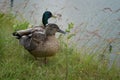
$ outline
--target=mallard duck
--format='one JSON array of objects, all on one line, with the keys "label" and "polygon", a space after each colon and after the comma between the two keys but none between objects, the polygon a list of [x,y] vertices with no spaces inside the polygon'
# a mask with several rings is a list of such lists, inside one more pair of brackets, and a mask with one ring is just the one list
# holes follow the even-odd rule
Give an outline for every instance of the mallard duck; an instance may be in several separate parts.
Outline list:
[{"label": "mallard duck", "polygon": [[13,33],[13,36],[16,36],[17,39],[19,39],[20,44],[23,45],[26,50],[28,50],[37,60],[37,57],[45,57],[45,61],[46,59],[46,57],[52,56],[57,52],[59,48],[59,44],[57,39],[55,37],[55,33],[57,32],[66,33],[60,29],[59,28],[56,24],[48,24],[48,19],[52,17],[54,17],[50,11],[45,11],[43,14],[42,20],[43,26],[37,26],[30,28],[29,28],[25,30],[20,30],[16,32]]},{"label": "mallard duck", "polygon": [[[53,18],[56,18],[57,17],[52,14],[50,11],[46,11],[43,13],[43,15],[42,15],[42,23],[44,24],[40,26],[35,26],[24,31],[23,29],[22,31],[19,32],[19,31],[17,33],[16,32],[13,32],[13,36],[16,36],[17,39],[20,39],[22,35],[26,35],[31,33],[34,32],[35,30],[39,29],[39,30],[45,29],[47,23],[48,24],[48,20],[50,18],[53,17]],[[31,32],[30,31],[31,31]],[[30,32],[30,33],[29,33]],[[18,33],[18,34],[17,34]]]},{"label": "mallard duck", "polygon": [[55,18],[57,17],[55,16],[49,11],[45,11],[43,14],[42,18],[42,22],[45,29],[46,25],[47,23],[48,25],[48,19],[52,17]]},{"label": "mallard duck", "polygon": [[35,44],[33,45],[37,47],[33,50],[29,51],[33,56],[38,57],[48,57],[53,56],[56,52],[57,54],[57,52],[59,49],[59,43],[56,37],[55,38],[55,33],[58,32],[65,34],[65,32],[60,29],[56,24],[48,24],[45,29],[45,33],[43,30],[43,32],[39,31],[34,32],[32,35],[32,40],[30,41],[34,42],[31,44]]},{"label": "mallard duck", "polygon": [[[45,59],[45,64],[46,62],[46,57],[49,57],[55,55],[55,53],[57,53],[59,49],[59,43],[56,37],[55,38],[55,33],[58,32],[65,34],[65,32],[61,30],[58,26],[59,25],[53,24],[48,24],[45,29],[42,29],[42,30],[37,27],[34,31],[28,30],[29,29],[22,31],[24,30],[17,31],[16,33],[18,34],[13,36],[15,36],[22,35],[22,36],[19,40],[21,45],[23,45],[25,49],[29,51],[35,58],[36,59],[39,57],[44,57]],[[25,35],[22,34],[25,33]],[[32,35],[31,33],[32,31]]]}]

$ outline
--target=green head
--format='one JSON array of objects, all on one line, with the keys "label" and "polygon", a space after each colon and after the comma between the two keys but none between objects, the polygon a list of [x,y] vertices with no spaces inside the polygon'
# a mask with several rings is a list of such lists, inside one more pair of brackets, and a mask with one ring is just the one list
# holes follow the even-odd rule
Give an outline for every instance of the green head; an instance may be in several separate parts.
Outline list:
[{"label": "green head", "polygon": [[48,25],[48,19],[54,16],[52,14],[50,11],[46,11],[43,13],[42,22],[45,27],[47,23]]}]

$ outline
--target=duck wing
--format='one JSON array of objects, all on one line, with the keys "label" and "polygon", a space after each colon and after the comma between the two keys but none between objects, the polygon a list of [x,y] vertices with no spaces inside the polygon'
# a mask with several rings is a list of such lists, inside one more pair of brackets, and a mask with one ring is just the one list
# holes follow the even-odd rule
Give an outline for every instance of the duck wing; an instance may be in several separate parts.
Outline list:
[{"label": "duck wing", "polygon": [[42,45],[43,44],[45,39],[46,39],[45,30],[42,30],[38,28],[34,28],[34,32],[33,30],[30,34],[24,35],[19,39],[20,44],[24,46],[24,48],[28,50],[29,51],[31,51],[37,48],[39,46],[37,45]]},{"label": "duck wing", "polygon": [[27,36],[35,32],[35,31],[39,31],[44,32],[44,29],[40,26],[37,26],[23,30],[21,30],[14,32],[13,31],[13,36],[14,36],[18,39],[19,39],[23,36],[27,35]]},{"label": "duck wing", "polygon": [[20,30],[13,33],[13,37],[14,36],[18,39],[19,39],[20,44],[23,46],[25,46],[23,47],[29,51],[33,50],[39,45],[37,44],[42,44],[45,38],[45,29],[44,29],[39,26],[34,26],[36,27],[26,29],[24,30]]}]

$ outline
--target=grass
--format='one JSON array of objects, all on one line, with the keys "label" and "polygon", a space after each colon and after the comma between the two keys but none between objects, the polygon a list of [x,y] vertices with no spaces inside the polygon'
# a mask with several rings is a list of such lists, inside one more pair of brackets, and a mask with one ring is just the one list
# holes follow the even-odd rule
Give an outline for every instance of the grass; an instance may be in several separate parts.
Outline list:
[{"label": "grass", "polygon": [[[99,52],[96,52],[96,54],[86,54],[89,53],[89,50],[84,50],[84,48],[79,50],[72,46],[73,47],[68,47],[67,43],[63,43],[63,40],[60,40],[61,44],[61,48],[59,52],[55,55],[57,56],[50,57],[47,65],[44,65],[38,61],[35,60],[23,47],[19,45],[18,40],[16,40],[12,35],[13,30],[14,32],[13,25],[15,25],[19,22],[12,16],[13,15],[0,13],[0,80],[120,80],[120,68],[117,68],[115,64],[114,64],[110,67],[109,68],[107,60],[99,60],[98,56]],[[20,24],[24,25],[23,24],[22,21]]]}]

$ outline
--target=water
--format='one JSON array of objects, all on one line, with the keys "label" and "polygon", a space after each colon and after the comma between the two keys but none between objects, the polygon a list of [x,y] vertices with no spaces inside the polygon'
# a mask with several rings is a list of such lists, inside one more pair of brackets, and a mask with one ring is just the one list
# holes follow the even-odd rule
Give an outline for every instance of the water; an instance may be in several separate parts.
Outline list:
[{"label": "water", "polygon": [[[120,57],[120,17],[120,0],[83,0],[60,0],[14,0],[13,8],[13,12],[14,14],[18,13],[23,15],[32,25],[40,25],[43,12],[46,10],[53,12],[53,14],[58,14],[58,13],[62,15],[60,18],[56,19],[50,19],[49,22],[58,24],[61,28],[66,29],[68,24],[68,23],[72,22],[75,24],[75,28],[78,32],[74,38],[74,41],[78,41],[79,44],[78,45],[79,47],[85,45],[90,46],[88,47],[94,46],[98,46],[94,49],[98,50],[98,48],[105,47],[111,42],[112,47],[113,46],[111,55],[110,55],[112,60],[114,60],[115,56],[118,56],[117,59],[119,65]],[[6,3],[8,5],[3,5],[2,1],[3,2],[5,2],[5,0],[0,0],[0,6],[1,10],[5,11],[9,9],[10,5],[10,1],[6,0]],[[4,6],[4,10],[3,8],[2,6]],[[107,49],[108,51],[108,48]]]}]

